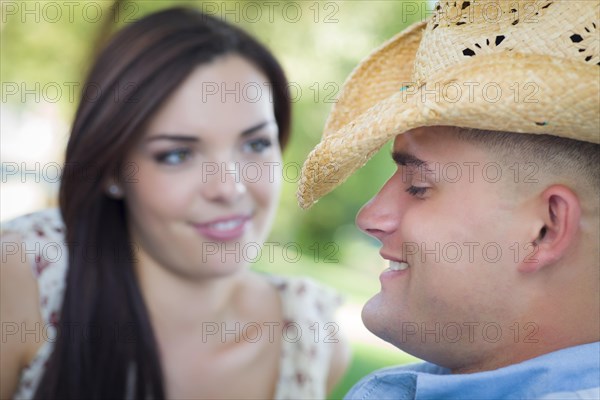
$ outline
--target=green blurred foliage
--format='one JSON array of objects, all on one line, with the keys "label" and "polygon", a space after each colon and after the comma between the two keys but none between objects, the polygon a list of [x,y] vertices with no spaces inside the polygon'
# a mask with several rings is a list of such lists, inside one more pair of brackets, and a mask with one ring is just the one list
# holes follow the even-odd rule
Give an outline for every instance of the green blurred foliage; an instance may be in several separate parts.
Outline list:
[{"label": "green blurred foliage", "polygon": [[[372,0],[346,1],[283,1],[260,2],[232,1],[136,1],[127,3],[111,18],[109,12],[112,1],[79,2],[3,1],[0,31],[0,77],[3,82],[25,83],[31,89],[37,81],[42,88],[48,82],[82,82],[98,47],[100,31],[106,23],[113,30],[150,12],[175,5],[196,7],[233,23],[238,23],[265,43],[281,61],[295,90],[292,139],[285,153],[286,170],[280,210],[270,239],[284,243],[295,242],[307,247],[316,242],[336,242],[339,246],[339,263],[359,268],[370,260],[364,260],[359,242],[369,242],[354,226],[355,215],[359,209],[379,188],[391,174],[394,168],[389,156],[389,146],[346,182],[308,211],[301,211],[297,205],[295,193],[299,169],[308,153],[319,140],[325,120],[346,78],[356,65],[375,48],[411,23],[423,18],[424,2],[420,13],[409,13],[406,1]],[[77,103],[77,95],[72,102],[65,93],[59,103],[64,121],[71,121]],[[17,97],[6,100],[15,108],[35,107],[28,101],[22,104]],[[319,269],[332,264],[314,263]],[[410,8],[419,3],[411,1]]]}]

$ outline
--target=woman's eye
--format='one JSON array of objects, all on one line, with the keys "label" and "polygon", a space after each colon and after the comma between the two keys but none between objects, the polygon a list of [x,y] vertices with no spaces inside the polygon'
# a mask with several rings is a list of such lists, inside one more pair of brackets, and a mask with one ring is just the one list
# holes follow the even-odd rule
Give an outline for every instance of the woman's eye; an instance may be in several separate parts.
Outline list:
[{"label": "woman's eye", "polygon": [[272,144],[272,143],[270,139],[259,138],[261,139],[258,139],[252,140],[244,144],[244,149],[255,153],[261,153],[268,149]]},{"label": "woman's eye", "polygon": [[188,149],[178,149],[158,154],[155,158],[159,163],[163,163],[169,165],[178,165],[184,162],[191,157],[191,151]]},{"label": "woman's eye", "polygon": [[431,188],[427,187],[409,186],[410,187],[406,189],[406,192],[410,194],[410,195],[418,198],[422,198],[426,193],[428,189],[430,189]]}]

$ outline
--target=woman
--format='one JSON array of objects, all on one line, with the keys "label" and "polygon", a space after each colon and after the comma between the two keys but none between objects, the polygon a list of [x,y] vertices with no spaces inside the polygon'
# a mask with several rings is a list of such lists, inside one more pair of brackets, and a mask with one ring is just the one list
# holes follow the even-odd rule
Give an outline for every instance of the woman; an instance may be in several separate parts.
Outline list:
[{"label": "woman", "polygon": [[[281,152],[289,136],[290,105],[286,79],[280,66],[265,48],[239,29],[195,11],[178,8],[152,14],[119,31],[98,56],[84,87],[95,89],[93,95],[84,91],[69,140],[60,194],[60,215],[50,210],[9,223],[5,229],[17,233],[2,239],[21,245],[2,261],[2,325],[18,322],[18,328],[35,327],[39,335],[13,335],[3,344],[1,397],[34,398],[322,398],[340,377],[347,363],[344,345],[328,343],[308,330],[329,322],[335,302],[333,294],[309,281],[263,276],[250,271],[241,249],[265,240],[280,196]],[[36,247],[33,279],[23,264],[31,246]],[[49,256],[47,250],[54,246],[63,256]],[[241,174],[248,165],[259,174]]]}]

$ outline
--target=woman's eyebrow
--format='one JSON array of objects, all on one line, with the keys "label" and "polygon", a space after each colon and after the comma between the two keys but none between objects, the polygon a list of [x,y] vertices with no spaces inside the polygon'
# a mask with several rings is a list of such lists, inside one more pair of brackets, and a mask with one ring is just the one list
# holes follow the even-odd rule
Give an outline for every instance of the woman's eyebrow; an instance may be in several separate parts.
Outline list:
[{"label": "woman's eyebrow", "polygon": [[198,137],[189,135],[183,135],[175,134],[177,135],[165,134],[161,134],[150,137],[146,141],[146,142],[150,142],[158,140],[168,140],[172,141],[191,142],[197,142],[199,141]]},{"label": "woman's eyebrow", "polygon": [[243,136],[247,136],[261,129],[270,124],[276,122],[272,120],[268,120],[246,129],[242,131],[240,135]]},{"label": "woman's eyebrow", "polygon": [[[147,143],[159,140],[166,140],[184,142],[198,142],[201,140],[199,138],[193,135],[169,134],[159,134],[151,137],[146,140]],[[247,136],[261,129],[275,121],[269,120],[270,121],[265,121],[244,130],[240,134],[240,136]]]}]

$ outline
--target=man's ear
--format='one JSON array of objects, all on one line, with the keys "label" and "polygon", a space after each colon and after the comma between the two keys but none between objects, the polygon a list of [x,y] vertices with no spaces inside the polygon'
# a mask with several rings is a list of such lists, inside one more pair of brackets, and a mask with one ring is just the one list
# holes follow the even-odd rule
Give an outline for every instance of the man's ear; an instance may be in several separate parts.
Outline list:
[{"label": "man's ear", "polygon": [[558,261],[565,255],[575,242],[579,229],[581,214],[581,205],[579,199],[573,191],[562,185],[552,185],[540,193],[538,211],[543,223],[532,243],[535,248],[535,253],[531,258],[529,262],[525,261],[519,267],[520,272],[534,272]]}]

